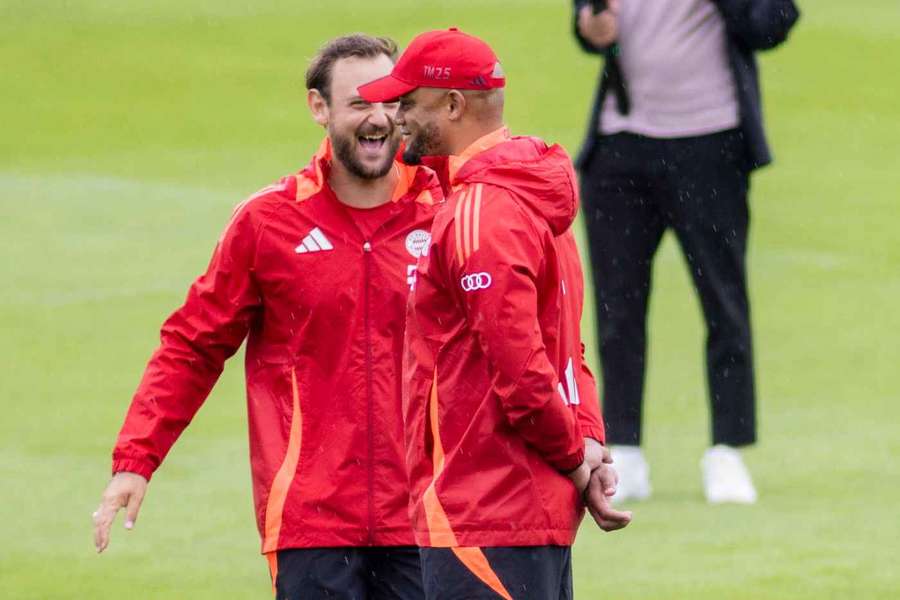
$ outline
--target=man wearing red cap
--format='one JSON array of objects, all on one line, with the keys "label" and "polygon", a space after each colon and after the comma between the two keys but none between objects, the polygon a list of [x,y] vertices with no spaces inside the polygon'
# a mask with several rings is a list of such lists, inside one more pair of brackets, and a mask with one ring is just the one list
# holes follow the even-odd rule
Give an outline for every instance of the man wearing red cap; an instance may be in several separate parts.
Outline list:
[{"label": "man wearing red cap", "polygon": [[615,490],[615,477],[603,448],[604,434],[593,378],[584,364],[579,328],[584,290],[580,262],[571,226],[577,211],[576,183],[570,160],[561,148],[530,137],[511,137],[503,123],[504,74],[495,54],[485,42],[454,29],[424,33],[412,41],[389,75],[360,88],[360,96],[373,103],[401,98],[397,119],[406,139],[405,162],[435,164],[449,199],[436,215],[429,245],[420,258],[408,311],[403,404],[413,525],[421,553],[426,597],[435,599],[512,598],[534,600],[572,598],[570,547],[583,514],[584,498],[601,527],[610,531],[627,525],[631,515],[610,509],[608,498]]},{"label": "man wearing red cap", "polygon": [[146,368],[113,451],[113,477],[94,516],[97,552],[107,547],[111,525],[119,509],[125,508],[127,530],[133,526],[152,475],[212,389],[226,361],[246,339],[246,374],[251,468],[257,524],[279,599],[421,600],[420,556],[410,527],[400,399],[401,357],[406,302],[417,257],[424,249],[441,186],[430,169],[407,166],[396,160],[401,137],[393,119],[397,105],[365,102],[356,92],[359,85],[391,71],[396,46],[389,40],[357,34],[331,40],[313,60],[306,74],[310,112],[328,134],[311,164],[240,203],[218,243],[207,271],[192,285],[185,303],[162,325],[161,344]]}]

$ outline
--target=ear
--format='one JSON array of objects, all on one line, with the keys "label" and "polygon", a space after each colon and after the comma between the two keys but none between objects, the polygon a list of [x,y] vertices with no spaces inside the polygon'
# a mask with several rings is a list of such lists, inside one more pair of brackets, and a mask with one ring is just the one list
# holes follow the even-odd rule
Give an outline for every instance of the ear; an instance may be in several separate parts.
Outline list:
[{"label": "ear", "polygon": [[330,114],[328,103],[319,90],[315,89],[310,89],[307,94],[307,101],[309,109],[316,123],[323,127],[327,127],[329,122]]},{"label": "ear", "polygon": [[462,119],[466,109],[466,98],[464,94],[458,90],[453,89],[448,92],[446,101],[447,103],[447,118],[451,121],[458,121]]}]

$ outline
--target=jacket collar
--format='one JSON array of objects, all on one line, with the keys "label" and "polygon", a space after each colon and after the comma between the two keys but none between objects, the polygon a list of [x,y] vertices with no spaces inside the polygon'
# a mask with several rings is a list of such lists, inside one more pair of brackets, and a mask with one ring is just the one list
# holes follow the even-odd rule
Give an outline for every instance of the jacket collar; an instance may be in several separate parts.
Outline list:
[{"label": "jacket collar", "polygon": [[448,165],[448,172],[451,185],[457,184],[457,175],[464,165],[477,155],[510,139],[509,127],[503,126],[487,134],[476,140],[466,148],[458,155],[450,155]]}]

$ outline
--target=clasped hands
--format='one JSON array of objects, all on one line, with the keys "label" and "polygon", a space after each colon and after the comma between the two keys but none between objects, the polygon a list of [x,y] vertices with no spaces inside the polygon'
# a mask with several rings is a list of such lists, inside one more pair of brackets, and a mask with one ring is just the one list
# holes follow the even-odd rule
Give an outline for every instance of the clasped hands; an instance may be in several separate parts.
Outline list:
[{"label": "clasped hands", "polygon": [[612,465],[612,459],[608,448],[591,438],[585,438],[585,458],[583,464],[569,475],[578,490],[582,492],[584,501],[588,511],[602,530],[609,532],[624,528],[631,522],[633,514],[629,511],[618,511],[611,506],[611,498],[615,493],[618,480],[618,476]]}]

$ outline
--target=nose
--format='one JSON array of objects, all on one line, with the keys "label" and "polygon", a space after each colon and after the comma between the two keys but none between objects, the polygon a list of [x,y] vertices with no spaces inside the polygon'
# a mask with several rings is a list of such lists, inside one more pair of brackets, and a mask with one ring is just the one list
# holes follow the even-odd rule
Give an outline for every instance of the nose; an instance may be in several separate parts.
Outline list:
[{"label": "nose", "polygon": [[368,119],[371,124],[378,127],[389,128],[394,120],[394,116],[396,112],[396,108],[389,107],[382,103],[375,103]]}]

